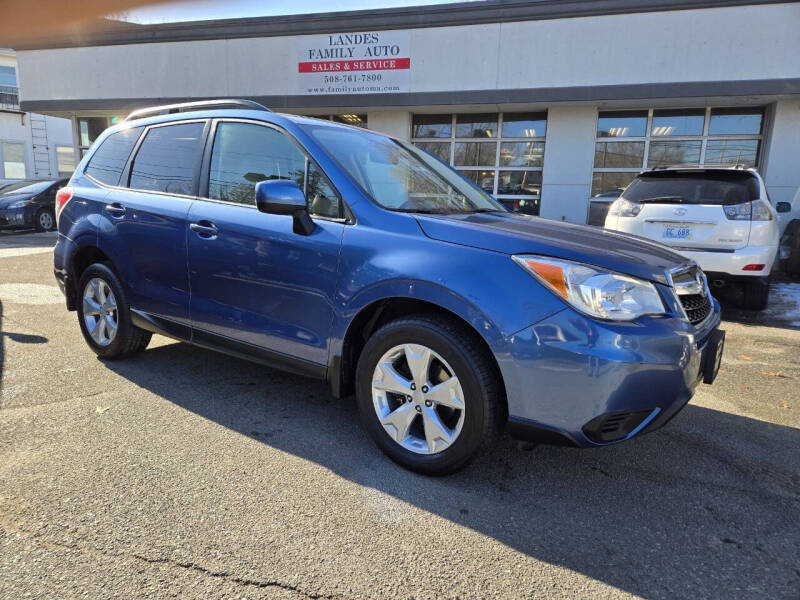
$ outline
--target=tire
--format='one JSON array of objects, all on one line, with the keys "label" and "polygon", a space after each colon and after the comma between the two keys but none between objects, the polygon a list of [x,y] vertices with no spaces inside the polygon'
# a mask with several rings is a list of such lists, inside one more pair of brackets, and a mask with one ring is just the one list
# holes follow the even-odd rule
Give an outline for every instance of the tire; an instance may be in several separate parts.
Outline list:
[{"label": "tire", "polygon": [[789,253],[784,262],[784,269],[787,274],[793,277],[800,277],[800,220],[795,220],[788,225],[781,242],[784,247],[788,247]]},{"label": "tire", "polygon": [[768,303],[769,287],[769,282],[762,279],[755,279],[752,281],[747,281],[744,285],[743,307],[749,310],[760,311],[765,309]]},{"label": "tire", "polygon": [[[129,308],[119,279],[107,264],[95,263],[85,269],[80,278],[77,290],[77,312],[81,331],[89,347],[101,358],[111,360],[126,358],[144,350],[152,337],[151,333],[136,327],[131,322]],[[87,287],[92,281],[105,283],[104,294],[108,299],[113,298],[116,308],[109,313],[110,318],[116,319],[116,332],[111,336],[108,321],[98,329],[100,340],[94,338],[87,324],[87,317],[98,327],[102,314],[93,315],[86,312],[93,310],[92,305],[86,302]],[[107,332],[107,336],[102,336],[103,329]],[[99,302],[95,302],[95,306],[99,306]]]},{"label": "tire", "polygon": [[51,231],[55,228],[55,217],[52,210],[46,208],[41,210],[36,214],[35,223],[36,230],[40,232]]},{"label": "tire", "polygon": [[[362,423],[375,442],[388,457],[405,468],[427,475],[444,475],[462,468],[486,446],[499,437],[506,419],[506,405],[503,385],[491,356],[480,343],[475,334],[459,323],[445,318],[419,315],[399,319],[384,325],[369,338],[358,360],[356,376],[356,398]],[[429,349],[433,357],[428,368],[428,383],[447,381],[448,374],[457,378],[463,400],[463,412],[437,402],[429,411],[424,386],[400,403],[394,403],[400,396],[387,392],[376,391],[378,399],[373,398],[373,380],[377,373],[384,374],[384,370],[376,371],[379,362],[398,349],[408,345],[416,349]],[[392,413],[401,405],[409,405],[418,413],[408,430],[404,444],[419,444],[415,451],[395,440],[400,435],[395,428],[394,438],[384,427],[378,413],[382,393],[386,401],[385,410]],[[444,438],[432,443],[426,431],[431,418],[438,424],[446,424],[450,432],[458,430],[445,448],[438,447],[448,443]],[[403,373],[407,381],[422,379],[411,377],[405,353],[400,351],[398,373]],[[413,434],[422,431],[423,440]],[[436,411],[437,420],[431,415],[430,410]]]}]

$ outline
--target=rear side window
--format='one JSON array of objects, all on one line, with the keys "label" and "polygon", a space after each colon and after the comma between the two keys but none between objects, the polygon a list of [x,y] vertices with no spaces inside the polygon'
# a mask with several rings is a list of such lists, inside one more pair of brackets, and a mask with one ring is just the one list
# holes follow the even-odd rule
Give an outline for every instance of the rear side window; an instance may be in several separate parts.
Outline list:
[{"label": "rear side window", "polygon": [[196,175],[199,169],[202,149],[204,122],[197,122],[155,127],[150,129],[136,154],[131,170],[129,187],[133,189],[154,191],[185,195],[194,195],[195,189]]},{"label": "rear side window", "polygon": [[138,139],[143,128],[139,127],[117,132],[106,138],[91,158],[85,170],[86,174],[99,182],[109,185],[118,185],[120,177],[131,152]]},{"label": "rear side window", "polygon": [[651,174],[644,174],[636,178],[625,191],[622,197],[633,202],[670,203],[715,205],[734,205],[756,200],[759,196],[759,187],[756,178],[746,172],[700,172],[696,173],[676,172],[658,172]]}]

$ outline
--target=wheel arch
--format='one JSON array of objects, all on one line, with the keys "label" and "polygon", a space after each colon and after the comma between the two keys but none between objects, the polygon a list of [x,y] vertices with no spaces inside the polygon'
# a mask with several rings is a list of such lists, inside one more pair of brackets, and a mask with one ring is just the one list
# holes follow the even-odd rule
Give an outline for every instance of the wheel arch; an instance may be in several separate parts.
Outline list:
[{"label": "wheel arch", "polygon": [[92,264],[99,262],[108,264],[113,271],[113,266],[108,256],[101,249],[94,245],[89,244],[78,247],[71,257],[69,263],[69,281],[66,292],[68,310],[76,310],[78,301],[78,283],[84,271]]},{"label": "wheel arch", "polygon": [[368,338],[383,325],[393,320],[409,315],[436,315],[456,321],[470,334],[487,354],[505,395],[506,387],[495,353],[503,338],[489,320],[483,319],[484,328],[482,333],[475,325],[453,310],[429,299],[403,296],[388,296],[373,301],[363,306],[350,321],[342,338],[340,346],[333,352],[328,369],[328,380],[332,394],[336,397],[346,397],[355,392],[355,372],[359,357]]}]

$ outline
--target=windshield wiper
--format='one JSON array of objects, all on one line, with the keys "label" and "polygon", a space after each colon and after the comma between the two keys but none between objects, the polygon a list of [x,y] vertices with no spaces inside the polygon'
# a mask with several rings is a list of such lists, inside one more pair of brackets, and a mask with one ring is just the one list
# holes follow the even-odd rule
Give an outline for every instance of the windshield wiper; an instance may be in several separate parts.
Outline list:
[{"label": "windshield wiper", "polygon": [[407,213],[430,214],[450,214],[455,211],[450,211],[446,209],[437,209],[415,208],[393,208],[392,211],[397,212]]}]

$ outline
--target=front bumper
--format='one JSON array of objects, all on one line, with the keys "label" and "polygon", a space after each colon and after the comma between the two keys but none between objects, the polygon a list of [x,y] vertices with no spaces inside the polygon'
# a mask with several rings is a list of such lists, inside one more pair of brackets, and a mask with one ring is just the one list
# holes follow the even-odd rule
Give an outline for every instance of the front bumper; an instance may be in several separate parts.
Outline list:
[{"label": "front bumper", "polygon": [[11,209],[8,208],[0,209],[0,229],[10,229],[29,228],[35,226],[34,220],[35,216],[31,214],[29,207],[23,207],[19,208]]},{"label": "front bumper", "polygon": [[677,317],[646,317],[632,323],[614,323],[597,321],[568,308],[507,338],[509,352],[498,359],[506,386],[511,434],[520,438],[579,446],[595,446],[618,442],[659,428],[672,418],[691,398],[697,385],[703,378],[707,346],[720,322],[720,305],[714,300],[712,313],[698,328]]},{"label": "front bumper", "polygon": [[[745,277],[760,277],[769,274],[776,257],[778,246],[749,246],[730,252],[675,250],[682,255],[695,261],[705,273],[712,272]],[[753,264],[766,265],[761,271],[745,271],[744,266]]]}]

